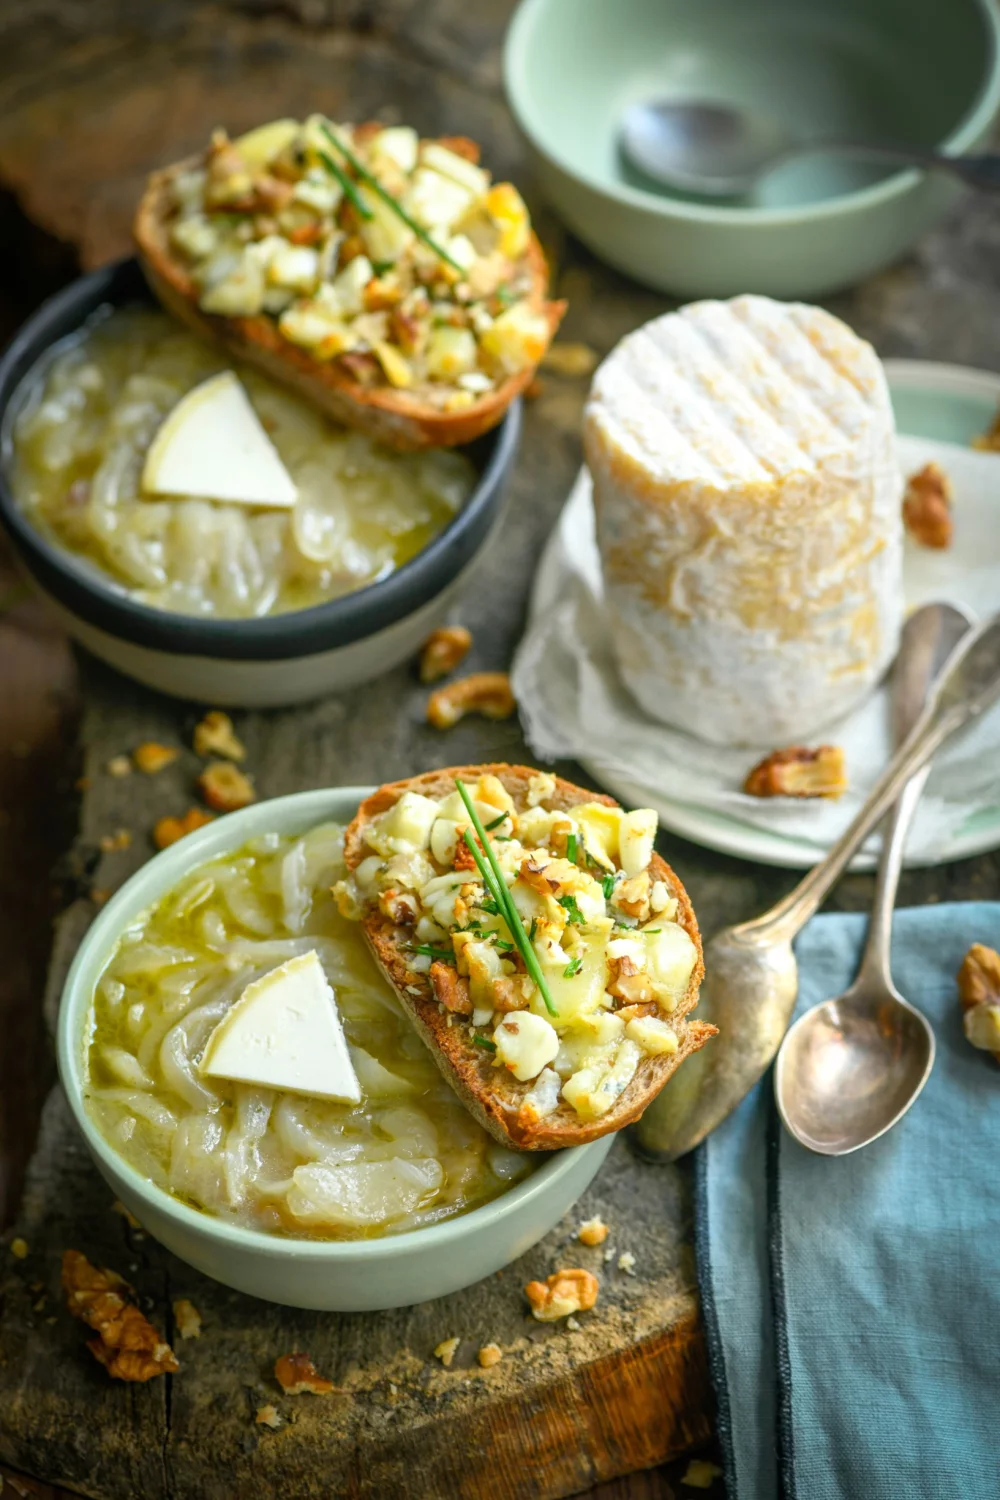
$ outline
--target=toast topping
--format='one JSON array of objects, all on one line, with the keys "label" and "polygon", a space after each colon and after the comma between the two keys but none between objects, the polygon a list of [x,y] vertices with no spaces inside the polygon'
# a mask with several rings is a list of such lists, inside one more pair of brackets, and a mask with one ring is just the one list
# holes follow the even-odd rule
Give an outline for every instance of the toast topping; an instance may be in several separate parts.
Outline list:
[{"label": "toast topping", "polygon": [[275,320],[284,338],[321,360],[342,360],[361,383],[412,392],[442,411],[463,411],[542,357],[550,339],[549,324],[534,289],[529,213],[514,186],[494,182],[478,162],[478,148],[463,139],[421,140],[410,127],[335,124],[315,114],[301,124],[293,120],[275,121],[233,141],[217,131],[200,167],[176,177],[170,246],[191,272],[202,311],[231,318],[265,316]]},{"label": "toast topping", "polygon": [[[651,810],[626,811],[594,801],[563,810],[549,805],[556,783],[541,773],[530,783],[527,806],[518,807],[497,776],[485,773],[467,788],[480,832],[459,789],[439,800],[409,790],[361,829],[369,853],[334,891],[343,914],[356,916],[386,909],[386,892],[406,892],[411,900],[396,907],[396,940],[409,959],[408,981],[427,986],[455,1026],[467,1026],[482,1070],[505,1068],[518,1082],[533,1084],[519,1107],[539,1119],[567,1103],[585,1120],[604,1115],[629,1084],[643,1058],[677,1051],[678,1039],[669,1019],[686,992],[697,958],[695,944],[676,919],[678,903],[665,881],[649,878],[657,818]],[[491,871],[498,871],[504,888],[494,886]]]}]

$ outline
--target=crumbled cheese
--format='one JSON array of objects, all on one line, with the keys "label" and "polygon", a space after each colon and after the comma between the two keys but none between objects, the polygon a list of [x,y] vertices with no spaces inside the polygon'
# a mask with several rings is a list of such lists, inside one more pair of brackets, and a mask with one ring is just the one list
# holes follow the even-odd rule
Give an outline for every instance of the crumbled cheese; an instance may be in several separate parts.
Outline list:
[{"label": "crumbled cheese", "polygon": [[632,1252],[626,1251],[619,1256],[617,1264],[619,1270],[626,1274],[635,1275],[636,1259]]}]

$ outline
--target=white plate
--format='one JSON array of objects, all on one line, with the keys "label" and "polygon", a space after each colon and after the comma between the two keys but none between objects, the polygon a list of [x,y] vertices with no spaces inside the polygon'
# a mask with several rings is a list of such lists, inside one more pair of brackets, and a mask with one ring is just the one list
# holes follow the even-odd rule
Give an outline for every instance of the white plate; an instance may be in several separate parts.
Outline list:
[{"label": "white plate", "polygon": [[[889,360],[885,365],[900,433],[910,436],[936,439],[968,446],[974,436],[986,430],[1000,406],[1000,376],[988,372],[919,361]],[[653,806],[658,812],[663,826],[701,845],[758,862],[791,868],[810,869],[825,851],[814,841],[755,827],[719,812],[667,798],[661,792],[639,784],[617,767],[597,759],[579,757],[585,769],[625,804]],[[914,865],[935,865],[1000,847],[1000,805],[970,806],[968,817],[935,847],[906,863]],[[909,603],[948,597],[948,565],[954,578],[954,554],[935,552],[912,562],[906,581]],[[557,527],[544,550],[532,595],[536,601],[553,597],[561,570]],[[857,856],[850,867],[857,870],[873,869],[877,855],[870,847]],[[585,495],[576,485],[566,504],[589,508],[589,484]],[[975,600],[977,606],[991,608],[1000,601]],[[998,508],[1000,504],[1000,462],[998,458]]]}]

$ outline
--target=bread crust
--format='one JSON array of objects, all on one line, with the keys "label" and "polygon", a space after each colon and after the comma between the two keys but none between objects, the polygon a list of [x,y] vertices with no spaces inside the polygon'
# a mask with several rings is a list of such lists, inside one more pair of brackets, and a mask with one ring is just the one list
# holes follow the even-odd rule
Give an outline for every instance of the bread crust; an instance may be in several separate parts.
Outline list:
[{"label": "bread crust", "polygon": [[[205,313],[199,308],[197,288],[187,268],[170,249],[168,233],[173,204],[171,185],[176,176],[200,166],[200,158],[192,157],[151,174],[133,221],[133,234],[140,262],[153,294],[168,311],[202,337],[221,345],[229,354],[255,366],[297,392],[335,421],[365,431],[386,445],[402,451],[467,444],[498,424],[510,405],[534,378],[535,365],[520,371],[461,411],[444,413],[412,393],[389,386],[365,387],[335,360],[322,362],[281,336],[276,321],[264,315],[234,318]],[[547,301],[548,270],[540,244],[533,232],[526,253],[532,275],[531,306],[545,316],[552,340],[567,303]]]},{"label": "bread crust", "polygon": [[[633,1079],[612,1108],[597,1120],[584,1120],[563,1100],[551,1115],[539,1119],[520,1114],[520,1105],[534,1082],[519,1083],[506,1070],[494,1068],[490,1054],[466,1041],[466,1028],[449,1025],[449,1017],[435,997],[427,975],[413,971],[401,942],[409,937],[376,909],[363,917],[362,926],[372,953],[445,1077],[475,1118],[500,1142],[517,1150],[545,1151],[584,1144],[619,1129],[637,1119],[687,1056],[699,1050],[718,1028],[687,1017],[696,1004],[704,967],[698,924],[687,893],[675,873],[655,852],[648,868],[652,879],[665,881],[678,902],[677,920],[696,946],[697,960],[685,995],[670,1018],[680,1044],[675,1055],[644,1056]],[[528,782],[537,772],[528,767],[498,763],[437,770],[383,786],[363,802],[345,833],[345,861],[352,870],[372,851],[362,842],[365,826],[393,805],[406,790],[440,800],[455,790],[456,778],[471,783],[486,773],[498,777],[519,808],[525,807]],[[544,801],[552,808],[566,809],[585,801],[617,806],[615,800],[556,777],[555,793]]]}]

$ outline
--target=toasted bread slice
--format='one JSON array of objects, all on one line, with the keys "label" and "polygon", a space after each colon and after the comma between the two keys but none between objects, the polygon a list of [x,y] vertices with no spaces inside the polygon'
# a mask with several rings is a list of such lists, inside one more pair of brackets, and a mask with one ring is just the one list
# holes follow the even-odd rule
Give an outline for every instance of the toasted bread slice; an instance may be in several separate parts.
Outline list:
[{"label": "toasted bread slice", "polygon": [[[437,1000],[428,975],[411,969],[407,930],[397,926],[375,906],[363,912],[362,922],[367,941],[379,965],[447,1079],[472,1114],[499,1141],[518,1150],[550,1150],[584,1144],[636,1120],[687,1056],[700,1049],[718,1028],[688,1017],[696,1002],[704,970],[698,925],[689,899],[677,876],[655,852],[648,868],[651,879],[665,882],[678,902],[676,920],[695,944],[697,958],[686,993],[669,1019],[680,1041],[677,1053],[644,1056],[634,1077],[609,1111],[596,1119],[585,1119],[563,1099],[554,1112],[541,1118],[522,1106],[533,1082],[519,1083],[507,1070],[495,1067],[491,1053],[471,1043],[467,1028],[451,1024],[451,1016]],[[501,763],[439,770],[384,786],[363,802],[345,834],[345,860],[352,871],[372,852],[364,842],[365,826],[393,806],[403,793],[410,791],[441,800],[455,790],[456,778],[472,784],[483,774],[495,775],[510,794],[518,811],[525,809],[529,780],[538,773],[529,768]],[[586,801],[616,807],[614,800],[557,778],[554,794],[545,798],[546,807],[566,810]]]},{"label": "toasted bread slice", "polygon": [[[335,421],[362,430],[388,446],[404,451],[468,444],[498,424],[513,401],[531,382],[537,365],[525,367],[459,411],[439,410],[419,394],[389,385],[365,386],[338,359],[322,361],[283,337],[274,318],[263,314],[250,317],[227,317],[205,313],[198,305],[198,290],[187,266],[170,248],[169,231],[173,205],[171,186],[176,177],[199,166],[200,158],[190,158],[151,175],[138,207],[132,229],[141,265],[151,289],[164,308],[204,338],[219,343],[230,355],[258,367],[277,381],[292,388]],[[567,304],[547,300],[548,270],[538,238],[532,233],[525,257],[532,277],[531,307],[545,318],[552,340]]]}]

